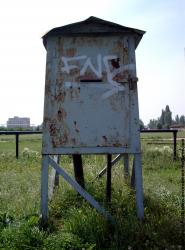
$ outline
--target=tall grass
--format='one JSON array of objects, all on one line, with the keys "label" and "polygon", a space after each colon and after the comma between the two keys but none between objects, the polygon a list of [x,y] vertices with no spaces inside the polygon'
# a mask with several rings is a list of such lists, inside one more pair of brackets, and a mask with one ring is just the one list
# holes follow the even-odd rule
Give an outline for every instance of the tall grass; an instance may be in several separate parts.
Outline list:
[{"label": "tall grass", "polygon": [[[59,187],[56,191],[52,200],[49,204],[49,225],[47,231],[43,231],[40,227],[39,222],[40,198],[40,174],[41,156],[40,154],[41,142],[39,137],[21,138],[21,147],[19,160],[15,160],[14,151],[13,138],[7,139],[3,136],[5,142],[0,142],[0,249],[40,249],[45,250],[72,249],[102,249],[131,249],[139,250],[150,249],[182,249],[181,245],[180,222],[180,161],[173,162],[172,146],[149,145],[145,141],[142,145],[143,174],[145,217],[144,221],[140,222],[136,217],[135,194],[124,180],[123,171],[123,161],[121,161],[112,169],[112,200],[111,204],[106,204],[105,193],[105,177],[92,183],[96,174],[106,165],[106,158],[103,156],[83,156],[84,170],[87,191],[93,195],[114,217],[116,221],[116,226],[111,225],[86,202],[61,178]],[[66,156],[61,158],[61,164],[72,177],[73,175],[73,169],[71,157]],[[129,164],[132,165],[132,157]]]}]

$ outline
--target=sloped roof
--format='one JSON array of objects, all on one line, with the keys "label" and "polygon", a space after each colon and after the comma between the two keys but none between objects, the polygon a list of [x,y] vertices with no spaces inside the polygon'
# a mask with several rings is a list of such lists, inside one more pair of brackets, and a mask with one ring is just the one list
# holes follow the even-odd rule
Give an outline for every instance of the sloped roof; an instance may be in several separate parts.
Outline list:
[{"label": "sloped roof", "polygon": [[139,43],[145,31],[140,30],[123,26],[112,22],[106,21],[102,19],[92,16],[83,21],[74,23],[59,27],[57,27],[53,29],[48,32],[42,37],[44,45],[46,46],[46,42],[48,37],[52,36],[69,35],[88,34],[100,34],[129,33],[134,33],[136,36],[136,48]]}]

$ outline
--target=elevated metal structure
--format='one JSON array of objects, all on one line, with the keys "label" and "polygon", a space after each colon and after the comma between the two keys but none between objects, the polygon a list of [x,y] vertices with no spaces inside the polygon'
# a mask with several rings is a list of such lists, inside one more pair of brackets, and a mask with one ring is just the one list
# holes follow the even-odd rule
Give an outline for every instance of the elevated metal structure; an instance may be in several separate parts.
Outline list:
[{"label": "elevated metal structure", "polygon": [[[48,174],[48,166],[51,165],[60,174],[64,173],[58,169],[51,158],[51,155],[55,155],[70,154],[74,155],[89,154],[108,154],[107,196],[110,196],[111,176],[111,154],[124,154],[126,160],[129,154],[134,154],[134,171],[135,179],[137,211],[138,217],[142,219],[144,215],[143,200],[141,156],[138,101],[135,50],[145,32],[140,30],[126,27],[94,17],[90,17],[84,21],[56,28],[48,32],[43,38],[43,42],[47,52],[45,95],[43,131],[43,145],[42,152],[43,156],[42,171],[42,182],[41,195],[42,195],[41,214],[44,222],[47,218],[48,214],[47,205],[47,195],[48,186],[47,182]],[[100,212],[96,203],[92,196],[88,201]],[[76,184],[72,183],[75,189]]]}]

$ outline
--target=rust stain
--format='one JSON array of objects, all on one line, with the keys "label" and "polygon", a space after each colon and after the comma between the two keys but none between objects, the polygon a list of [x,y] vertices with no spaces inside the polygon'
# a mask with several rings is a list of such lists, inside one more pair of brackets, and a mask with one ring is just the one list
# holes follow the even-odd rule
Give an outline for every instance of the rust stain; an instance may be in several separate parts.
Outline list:
[{"label": "rust stain", "polygon": [[128,82],[128,74],[129,74],[127,70],[124,71],[120,72],[122,73],[119,73],[113,77],[113,80],[118,82],[121,83]]},{"label": "rust stain", "polygon": [[56,96],[55,94],[55,99],[58,103],[59,101],[63,103],[65,99],[66,93],[65,91],[60,91]]},{"label": "rust stain", "polygon": [[112,146],[115,147],[121,147],[122,145],[120,143],[116,142],[117,143],[113,143]]},{"label": "rust stain", "polygon": [[56,125],[53,123],[51,124],[50,124],[49,128],[50,134],[51,136],[55,136],[57,133]]},{"label": "rust stain", "polygon": [[86,79],[87,82],[93,80],[97,80],[97,76],[93,73],[95,72],[88,71],[90,70],[88,69],[85,74],[86,75],[81,76],[77,76],[75,80],[79,82],[79,81],[83,80],[84,82]]},{"label": "rust stain", "polygon": [[52,138],[52,144],[55,149],[57,146],[57,144],[54,138]]},{"label": "rust stain", "polygon": [[68,48],[67,50],[66,48],[65,55],[65,56],[69,57],[73,57],[75,54],[77,49],[75,48]]},{"label": "rust stain", "polygon": [[68,141],[68,133],[65,129],[64,131],[60,138],[60,144],[61,146],[67,143]]},{"label": "rust stain", "polygon": [[60,89],[63,85],[64,80],[63,79],[60,73],[57,72],[56,86]]},{"label": "rust stain", "polygon": [[72,100],[78,100],[79,98],[79,92],[80,94],[81,88],[80,87],[76,88],[77,87],[73,88],[72,86],[66,91],[67,93],[67,97],[71,99]]},{"label": "rust stain", "polygon": [[67,115],[66,111],[62,108],[61,107],[58,111],[58,112],[57,116],[59,121],[63,121],[65,119]]},{"label": "rust stain", "polygon": [[120,68],[120,58],[116,58],[118,59],[113,59],[112,58],[111,63],[113,67],[113,68],[117,68],[115,69]]},{"label": "rust stain", "polygon": [[44,118],[44,124],[46,124],[46,123],[51,121],[51,119],[46,116]]},{"label": "rust stain", "polygon": [[68,131],[66,130],[64,130],[63,135],[62,133],[59,137],[59,135],[51,136],[51,142],[54,148],[56,148],[61,147],[67,144],[68,142]]},{"label": "rust stain", "polygon": [[120,139],[115,139],[115,137],[110,136],[109,139],[105,136],[102,136],[103,140],[104,141],[100,144],[102,145],[97,145],[97,147],[101,146],[106,147],[115,147],[119,148],[117,147],[122,147],[122,143],[118,140]]}]

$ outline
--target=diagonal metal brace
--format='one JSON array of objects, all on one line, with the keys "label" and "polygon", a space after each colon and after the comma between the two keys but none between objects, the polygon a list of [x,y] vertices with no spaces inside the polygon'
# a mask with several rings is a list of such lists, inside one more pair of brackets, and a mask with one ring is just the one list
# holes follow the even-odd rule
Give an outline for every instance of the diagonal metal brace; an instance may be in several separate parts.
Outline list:
[{"label": "diagonal metal brace", "polygon": [[[100,178],[105,174],[107,170],[107,166],[103,168],[98,174],[95,178],[94,181],[99,178]],[[112,167],[120,160],[123,155],[121,154],[117,155],[114,159],[114,160],[111,161],[111,167]]]},{"label": "diagonal metal brace", "polygon": [[70,177],[64,169],[60,166],[50,157],[49,158],[49,164],[55,169],[58,174],[62,175],[62,176],[77,192],[87,201],[101,214],[109,221],[111,222],[111,224],[115,225],[115,219],[111,216],[109,212],[104,209],[91,195],[86,191],[74,180]]}]

